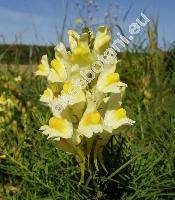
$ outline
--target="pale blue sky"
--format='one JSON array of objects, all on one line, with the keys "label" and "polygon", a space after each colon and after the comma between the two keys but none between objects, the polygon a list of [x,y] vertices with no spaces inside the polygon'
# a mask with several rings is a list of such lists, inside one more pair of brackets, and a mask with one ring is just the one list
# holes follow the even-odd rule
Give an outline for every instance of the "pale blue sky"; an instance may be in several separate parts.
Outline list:
[{"label": "pale blue sky", "polygon": [[[65,14],[65,5],[64,0],[0,0],[0,43],[4,42],[9,43],[14,43],[16,38],[18,38],[18,42],[21,42],[27,44],[45,44],[56,43],[57,39],[56,29],[61,32],[64,18]],[[123,15],[130,6],[132,6],[126,22],[120,26],[125,27],[134,21],[140,14],[144,9],[147,9],[146,13],[149,14],[154,17],[159,16],[159,40],[161,44],[164,37],[165,37],[166,41],[170,42],[174,41],[175,25],[174,21],[175,19],[175,0],[111,0],[114,4],[116,3],[120,6],[120,11],[119,15],[121,19]],[[75,19],[80,15],[75,5],[77,1],[75,0],[68,0],[68,7],[67,22],[66,29],[70,28],[70,27],[75,25]],[[109,0],[98,0],[99,10],[98,14],[93,18],[95,24],[97,22],[103,25],[103,15],[107,8]]]}]

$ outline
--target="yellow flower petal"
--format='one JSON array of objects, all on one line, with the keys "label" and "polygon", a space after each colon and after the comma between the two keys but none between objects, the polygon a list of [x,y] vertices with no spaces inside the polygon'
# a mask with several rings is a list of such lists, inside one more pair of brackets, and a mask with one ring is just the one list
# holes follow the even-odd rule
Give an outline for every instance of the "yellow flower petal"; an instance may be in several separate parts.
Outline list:
[{"label": "yellow flower petal", "polygon": [[105,86],[109,86],[111,84],[116,83],[120,80],[119,75],[118,73],[113,73],[106,76]]},{"label": "yellow flower petal", "polygon": [[66,125],[65,126],[65,121],[61,118],[56,117],[52,117],[49,121],[49,127],[64,133]]},{"label": "yellow flower petal", "polygon": [[93,113],[88,113],[84,118],[83,124],[84,126],[93,125],[99,124],[101,120],[101,117],[99,113],[97,112],[91,112]]},{"label": "yellow flower petal", "polygon": [[126,110],[122,108],[116,110],[113,112],[114,118],[115,116],[116,121],[120,121],[119,120],[126,117]]}]

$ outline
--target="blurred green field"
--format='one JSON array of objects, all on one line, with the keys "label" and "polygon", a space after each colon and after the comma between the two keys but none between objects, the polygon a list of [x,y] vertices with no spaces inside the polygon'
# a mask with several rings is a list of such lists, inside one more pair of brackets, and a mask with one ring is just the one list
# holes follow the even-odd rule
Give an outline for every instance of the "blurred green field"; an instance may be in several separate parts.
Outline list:
[{"label": "blurred green field", "polygon": [[[158,48],[151,36],[150,31],[148,48],[136,47],[124,52],[120,54],[120,61],[118,65],[118,69],[121,75],[121,79],[128,84],[126,95],[124,98],[124,103],[130,117],[136,121],[135,125],[119,135],[112,138],[109,142],[104,152],[105,164],[108,170],[108,175],[102,169],[92,177],[86,174],[85,185],[77,186],[79,181],[80,173],[78,166],[73,156],[55,149],[55,141],[49,141],[38,130],[41,125],[46,123],[51,114],[47,108],[42,106],[39,100],[39,96],[43,91],[45,87],[45,80],[34,76],[34,70],[42,55],[48,53],[51,57],[53,53],[53,47],[0,46],[0,103],[0,200],[10,199],[17,200],[29,200],[74,199],[96,199],[115,200],[120,199],[133,200],[138,199],[142,200],[175,199],[175,85],[175,48],[171,47],[168,51],[163,51]],[[3,105],[3,101],[7,102]]]}]

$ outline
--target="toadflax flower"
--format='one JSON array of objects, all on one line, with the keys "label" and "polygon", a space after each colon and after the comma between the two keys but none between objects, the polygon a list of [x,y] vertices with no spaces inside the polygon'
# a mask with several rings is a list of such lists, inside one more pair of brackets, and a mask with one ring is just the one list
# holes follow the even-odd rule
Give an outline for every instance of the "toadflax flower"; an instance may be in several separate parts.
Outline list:
[{"label": "toadflax flower", "polygon": [[21,76],[18,76],[14,78],[14,79],[16,83],[20,83],[22,80]]},{"label": "toadflax flower", "polygon": [[64,138],[71,138],[73,133],[73,130],[72,123],[71,123],[65,119],[60,116],[61,117],[54,117],[50,118],[49,123],[49,125],[45,125],[40,128],[43,132],[43,134],[48,135],[48,138],[56,138],[58,140],[61,138],[59,137]]},{"label": "toadflax flower", "polygon": [[115,51],[109,47],[111,39],[108,28],[104,27],[99,27],[95,39],[91,31],[87,30],[80,35],[76,32],[72,30],[68,31],[68,36],[70,48],[68,51],[62,42],[55,47],[55,57],[49,61],[46,55],[43,56],[37,70],[36,75],[45,76],[47,80],[47,86],[40,98],[41,102],[50,107],[52,115],[47,124],[43,125],[40,129],[47,137],[57,141],[57,147],[65,151],[75,154],[81,170],[81,182],[83,182],[85,168],[89,166],[85,161],[89,161],[91,155],[93,157],[95,166],[98,171],[98,161],[100,162],[104,170],[106,170],[102,157],[103,148],[107,143],[112,135],[116,135],[120,127],[134,124],[133,120],[129,119],[127,113],[122,104],[122,97],[127,85],[121,81],[117,68],[118,61],[115,54]]},{"label": "toadflax flower", "polygon": [[44,92],[42,96],[41,94],[40,101],[48,104],[51,104],[53,100],[54,96],[52,90],[49,88],[47,88]]},{"label": "toadflax flower", "polygon": [[97,110],[95,103],[96,102],[89,102],[85,111],[79,123],[78,129],[79,133],[87,137],[87,138],[91,138],[92,137],[94,133],[99,133],[103,132],[103,123],[102,118],[100,114]]},{"label": "toadflax flower", "polygon": [[42,56],[41,62],[38,66],[38,70],[36,71],[36,75],[44,76],[48,76],[50,69],[49,67],[47,55],[43,55],[45,56]]}]

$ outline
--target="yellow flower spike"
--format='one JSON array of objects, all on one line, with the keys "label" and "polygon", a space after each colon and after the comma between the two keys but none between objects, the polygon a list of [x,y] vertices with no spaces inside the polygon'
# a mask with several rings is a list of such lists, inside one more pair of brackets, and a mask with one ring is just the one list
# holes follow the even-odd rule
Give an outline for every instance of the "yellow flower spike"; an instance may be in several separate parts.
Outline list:
[{"label": "yellow flower spike", "polygon": [[[47,56],[43,56],[37,72],[37,75],[47,76],[48,87],[43,93],[40,99],[43,102],[48,105],[53,115],[49,120],[48,125],[43,125],[40,129],[44,135],[47,135],[47,137],[57,141],[57,147],[66,152],[70,152],[75,156],[80,168],[81,174],[80,184],[84,183],[85,170],[89,171],[90,175],[94,175],[94,166],[98,171],[100,164],[107,173],[103,158],[103,150],[110,138],[118,132],[116,129],[126,125],[133,125],[134,121],[128,118],[126,111],[122,106],[122,97],[127,86],[126,84],[120,81],[120,76],[116,71],[118,61],[114,52],[109,51],[102,55],[109,46],[111,39],[108,28],[100,26],[95,39],[93,33],[88,28],[84,29],[81,35],[72,30],[68,31],[70,50],[68,50],[63,43],[59,43],[55,48],[55,56],[51,61],[49,67],[48,63]],[[94,74],[90,72],[91,66]],[[150,96],[146,94],[145,96]]]}]

